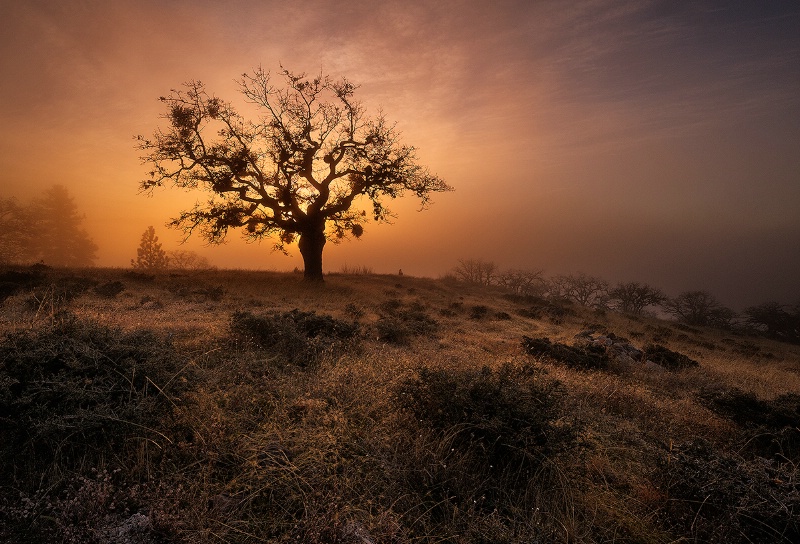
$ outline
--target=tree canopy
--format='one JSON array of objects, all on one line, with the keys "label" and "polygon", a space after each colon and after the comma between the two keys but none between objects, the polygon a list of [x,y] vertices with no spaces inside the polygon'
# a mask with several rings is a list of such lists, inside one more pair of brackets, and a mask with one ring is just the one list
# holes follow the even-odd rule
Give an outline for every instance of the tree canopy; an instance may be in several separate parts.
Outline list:
[{"label": "tree canopy", "polygon": [[141,186],[146,192],[166,184],[189,190],[198,189],[209,193],[208,199],[183,212],[170,223],[188,236],[196,231],[210,243],[223,242],[230,228],[239,228],[248,240],[272,239],[275,249],[285,251],[287,244],[297,241],[305,264],[305,279],[322,280],[322,251],[326,240],[339,241],[351,236],[360,237],[370,215],[375,221],[387,221],[393,214],[385,203],[408,192],[419,198],[424,209],[432,192],[452,190],[449,185],[418,163],[415,148],[401,143],[397,129],[380,114],[368,118],[364,106],[353,97],[357,87],[346,79],[334,80],[324,74],[313,78],[281,69],[282,87],[275,84],[270,73],[259,68],[239,81],[239,88],[245,99],[257,109],[257,117],[248,121],[230,104],[208,93],[200,81],[192,81],[160,100],[165,104],[167,127],[156,131],[152,138],[139,137],[139,148],[145,153],[142,161],[153,166]]},{"label": "tree canopy", "polygon": [[665,311],[687,325],[702,326],[710,326],[727,328],[735,314],[732,310],[724,306],[712,295],[705,291],[686,291],[673,298],[668,299],[663,302],[662,307]]},{"label": "tree canopy", "polygon": [[617,309],[622,312],[637,315],[641,315],[646,307],[659,305],[666,300],[665,294],[659,289],[646,284],[636,282],[618,283],[614,288],[609,291],[609,296],[616,304]]}]

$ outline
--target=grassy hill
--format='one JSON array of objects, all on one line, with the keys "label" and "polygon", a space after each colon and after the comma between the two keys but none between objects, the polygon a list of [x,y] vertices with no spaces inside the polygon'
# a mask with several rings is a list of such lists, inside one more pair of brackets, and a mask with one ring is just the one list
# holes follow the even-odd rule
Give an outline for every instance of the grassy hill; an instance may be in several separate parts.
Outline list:
[{"label": "grassy hill", "polygon": [[311,543],[750,542],[796,542],[800,540],[800,347],[552,301],[517,296],[501,290],[430,279],[372,275],[329,275],[324,286],[302,284],[300,275],[265,272],[219,271],[153,276],[122,270],[6,269],[0,277],[0,463],[0,542],[307,542]]}]

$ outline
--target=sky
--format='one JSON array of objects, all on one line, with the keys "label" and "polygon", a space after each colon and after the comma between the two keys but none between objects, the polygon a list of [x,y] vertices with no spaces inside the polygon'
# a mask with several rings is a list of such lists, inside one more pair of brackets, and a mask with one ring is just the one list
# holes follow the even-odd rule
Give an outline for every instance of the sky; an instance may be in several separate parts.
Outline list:
[{"label": "sky", "polygon": [[434,205],[422,212],[413,196],[396,203],[393,224],[368,224],[363,238],[324,248],[325,271],[364,266],[379,272],[439,277],[465,258],[492,261],[500,268],[542,270],[548,275],[583,272],[615,282],[644,281],[674,295],[686,290],[706,290],[734,308],[766,301],[800,302],[800,3],[795,0],[677,2],[673,0],[403,1],[141,0],[0,0],[0,196],[27,201],[56,183],[67,186],[86,217],[85,226],[99,247],[98,266],[128,266],[144,230],[152,224],[166,249],[194,249],[219,267],[290,270],[303,264],[295,247],[288,256],[272,252],[270,243],[246,244],[234,233],[226,245],[210,247],[193,238],[180,247],[181,235],[164,224],[203,195],[166,188],[148,196],[138,191],[147,171],[133,140],[164,125],[159,97],[191,80],[201,80],[211,92],[235,105],[244,104],[235,80],[258,67],[347,77],[359,86],[356,95],[372,115],[380,111],[400,129],[404,143],[416,146],[421,161],[456,189],[433,197]]}]

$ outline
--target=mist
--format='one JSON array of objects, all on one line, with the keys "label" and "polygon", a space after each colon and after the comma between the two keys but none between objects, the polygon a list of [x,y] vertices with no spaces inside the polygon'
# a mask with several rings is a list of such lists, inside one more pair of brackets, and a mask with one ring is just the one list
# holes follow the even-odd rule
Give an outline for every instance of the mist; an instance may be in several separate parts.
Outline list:
[{"label": "mist", "polygon": [[348,3],[347,8],[324,2],[283,3],[242,1],[225,8],[212,3],[94,2],[70,5],[52,1],[4,3],[0,32],[0,197],[23,203],[42,197],[53,184],[66,187],[82,217],[82,227],[97,247],[94,266],[129,267],[143,231],[152,224],[166,249],[194,251],[218,267],[288,270],[303,266],[295,245],[286,255],[269,251],[271,244],[246,244],[234,232],[226,245],[209,247],[164,225],[203,196],[165,188],[145,197],[138,187],[147,174],[133,136],[152,134],[163,121],[159,98],[188,80],[202,80],[214,94],[247,110],[234,80],[257,66],[345,76],[360,85],[355,94],[371,114],[382,111],[401,131],[403,142],[417,147],[420,161],[456,189],[436,196],[430,209],[420,212],[414,199],[393,202],[393,224],[368,224],[362,239],[325,246],[324,269],[335,272],[343,266],[368,266],[376,272],[440,276],[464,258],[488,259],[502,268],[543,269],[547,275],[582,271],[616,281],[644,281],[673,294],[689,289],[705,289],[736,309],[768,300],[792,303],[800,301],[800,100],[800,6],[788,0],[767,3],[575,2],[566,10],[562,2],[500,2],[488,7],[470,2],[420,2]]}]

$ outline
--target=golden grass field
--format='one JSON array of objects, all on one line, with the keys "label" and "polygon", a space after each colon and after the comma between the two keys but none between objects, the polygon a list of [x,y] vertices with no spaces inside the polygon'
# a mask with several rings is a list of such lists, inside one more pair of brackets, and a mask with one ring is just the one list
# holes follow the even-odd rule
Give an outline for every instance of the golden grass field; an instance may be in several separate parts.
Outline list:
[{"label": "golden grass field", "polygon": [[[249,271],[216,271],[148,276],[115,269],[47,270],[35,285],[24,286],[0,306],[0,395],[4,438],[0,506],[0,540],[11,542],[400,542],[796,542],[800,535],[800,428],[800,347],[727,331],[691,328],[676,323],[559,303],[559,315],[527,313],[533,302],[494,288],[434,279],[380,275],[329,274],[324,285],[306,285],[299,274]],[[614,363],[602,369],[580,369],[524,352],[522,337],[542,337],[568,345],[586,328],[617,334],[637,347],[658,343],[700,362],[698,367],[670,372]],[[309,316],[328,316],[322,325],[340,331],[357,324],[346,337],[298,336],[286,316]],[[96,288],[119,281],[124,291],[103,297]]]}]

